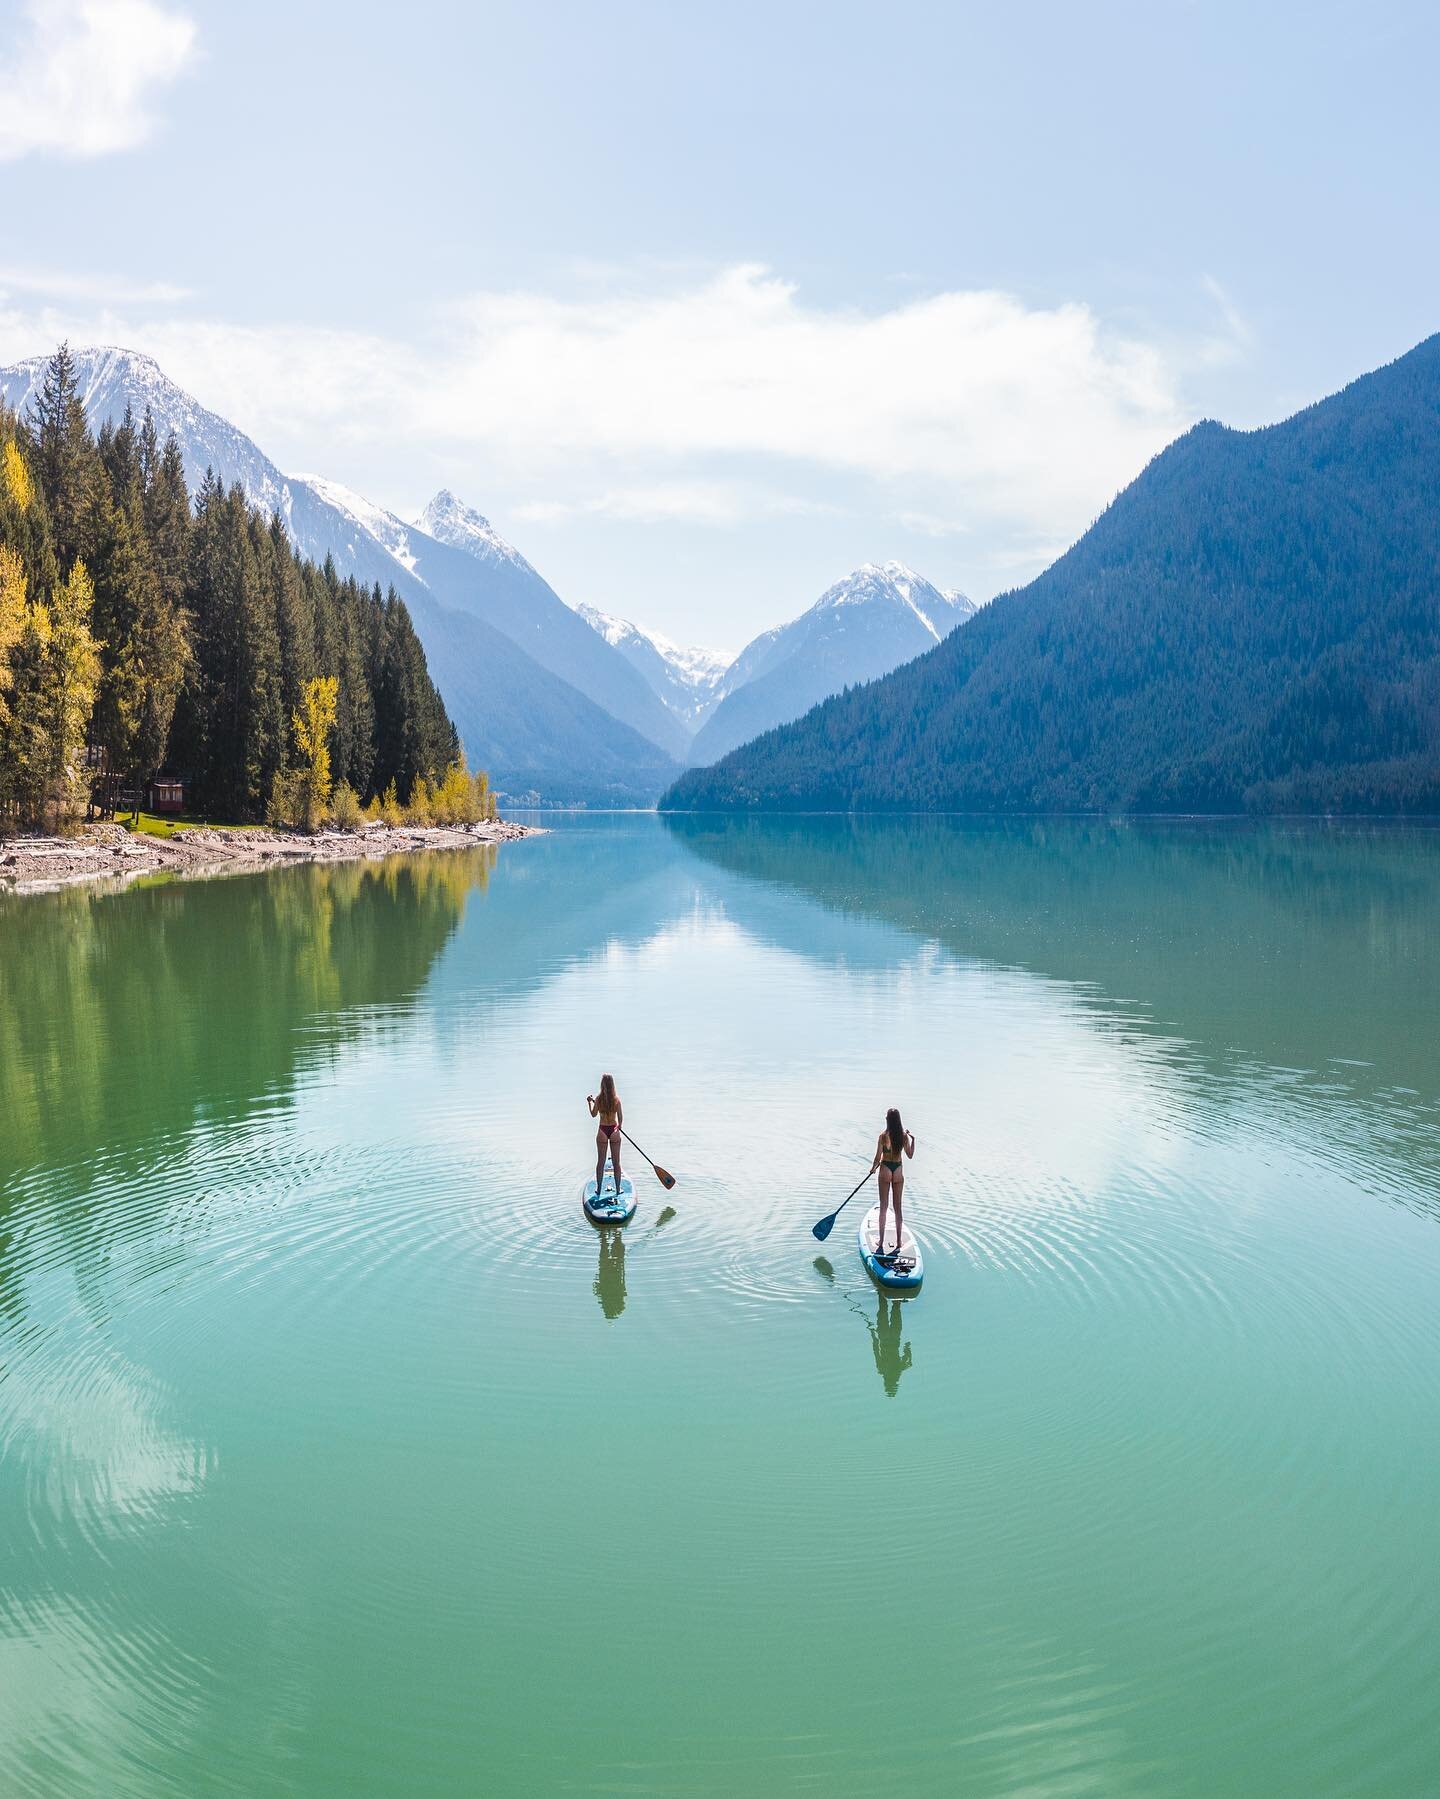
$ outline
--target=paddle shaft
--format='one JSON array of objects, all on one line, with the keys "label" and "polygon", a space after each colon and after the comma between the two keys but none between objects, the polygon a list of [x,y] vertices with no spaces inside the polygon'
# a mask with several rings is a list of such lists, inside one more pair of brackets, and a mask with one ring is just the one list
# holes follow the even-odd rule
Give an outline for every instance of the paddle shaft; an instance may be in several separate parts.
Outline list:
[{"label": "paddle shaft", "polygon": [[651,1158],[630,1138],[621,1125],[620,1133],[627,1143],[629,1143],[654,1169],[657,1166]]},{"label": "paddle shaft", "polygon": [[812,1229],[812,1234],[822,1241],[828,1237],[839,1214],[869,1180],[874,1171],[873,1167],[866,1173],[847,1197],[833,1213],[822,1219]]}]

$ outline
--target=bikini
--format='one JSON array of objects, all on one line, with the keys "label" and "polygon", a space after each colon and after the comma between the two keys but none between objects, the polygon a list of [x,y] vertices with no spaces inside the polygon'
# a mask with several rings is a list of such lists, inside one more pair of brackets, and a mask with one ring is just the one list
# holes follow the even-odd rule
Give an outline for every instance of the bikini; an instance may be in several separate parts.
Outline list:
[{"label": "bikini", "polygon": [[884,1167],[892,1172],[900,1170],[902,1166],[902,1161],[900,1157],[892,1160],[887,1157],[882,1156],[881,1160]]}]

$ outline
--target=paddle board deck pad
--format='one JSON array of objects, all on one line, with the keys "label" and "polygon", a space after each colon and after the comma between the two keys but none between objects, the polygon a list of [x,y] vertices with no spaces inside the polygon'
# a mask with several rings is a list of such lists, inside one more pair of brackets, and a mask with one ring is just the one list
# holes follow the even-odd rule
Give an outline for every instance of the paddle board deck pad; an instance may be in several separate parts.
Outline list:
[{"label": "paddle board deck pad", "polygon": [[893,1209],[887,1209],[886,1229],[887,1255],[882,1259],[878,1254],[880,1209],[878,1201],[865,1216],[859,1228],[858,1241],[861,1258],[872,1277],[886,1289],[903,1291],[917,1289],[923,1280],[923,1259],[919,1248],[906,1222],[898,1254],[894,1250],[894,1226]]},{"label": "paddle board deck pad", "polygon": [[596,1224],[624,1224],[633,1217],[637,1204],[633,1181],[628,1177],[624,1177],[617,1197],[612,1173],[607,1172],[603,1188],[597,1197],[596,1183],[593,1178],[587,1182],[582,1197],[583,1208],[587,1216]]}]

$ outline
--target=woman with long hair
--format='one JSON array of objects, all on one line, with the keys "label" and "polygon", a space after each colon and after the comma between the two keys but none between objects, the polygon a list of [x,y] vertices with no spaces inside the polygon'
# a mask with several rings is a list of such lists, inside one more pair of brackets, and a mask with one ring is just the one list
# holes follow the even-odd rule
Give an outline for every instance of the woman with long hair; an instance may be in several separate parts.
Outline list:
[{"label": "woman with long hair", "polygon": [[895,1225],[895,1255],[899,1252],[903,1238],[902,1202],[904,1183],[903,1158],[915,1156],[915,1138],[904,1129],[899,1109],[892,1107],[886,1112],[886,1129],[879,1134],[871,1173],[879,1170],[879,1224],[877,1258],[884,1259],[887,1211],[893,1202]]},{"label": "woman with long hair", "polygon": [[602,1190],[607,1153],[612,1164],[616,1195],[620,1193],[622,1179],[621,1160],[621,1127],[623,1123],[623,1110],[612,1074],[604,1073],[601,1078],[598,1094],[586,1096],[590,1115],[598,1120],[596,1188],[597,1199]]}]

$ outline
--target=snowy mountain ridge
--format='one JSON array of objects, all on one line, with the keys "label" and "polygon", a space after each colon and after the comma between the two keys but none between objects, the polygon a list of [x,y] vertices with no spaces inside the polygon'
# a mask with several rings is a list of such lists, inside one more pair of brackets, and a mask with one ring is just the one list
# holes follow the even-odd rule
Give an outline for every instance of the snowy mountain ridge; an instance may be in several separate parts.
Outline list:
[{"label": "snowy mountain ridge", "polygon": [[410,539],[410,529],[401,519],[340,483],[318,475],[297,473],[291,479],[303,485],[373,538],[410,573],[420,579],[417,573],[418,557]]},{"label": "snowy mountain ridge", "polygon": [[[179,444],[192,493],[199,485],[208,466],[228,482],[239,481],[250,501],[267,513],[277,512],[290,529],[294,497],[289,479],[236,427],[195,400],[166,376],[152,357],[107,344],[74,351],[81,400],[94,427],[108,419],[118,424],[128,404],[138,424],[148,404],[161,440],[173,432]],[[22,414],[41,388],[49,355],[29,358],[0,369],[0,395],[8,407]]]},{"label": "snowy mountain ridge", "polygon": [[659,699],[684,726],[687,736],[698,728],[720,697],[721,684],[732,659],[727,653],[697,646],[679,646],[661,635],[583,603],[575,608],[581,618],[636,669]]},{"label": "snowy mountain ridge", "polygon": [[435,540],[461,550],[480,560],[498,559],[524,569],[532,568],[527,560],[495,530],[488,520],[475,509],[464,505],[449,489],[441,488],[413,524]]},{"label": "snowy mountain ridge", "polygon": [[[892,560],[884,563],[865,563],[829,589],[816,601],[812,611],[858,605],[899,603],[908,607],[937,643],[963,617],[976,610],[968,598],[959,592],[938,589],[902,562]],[[928,612],[921,601],[930,595]]]}]

